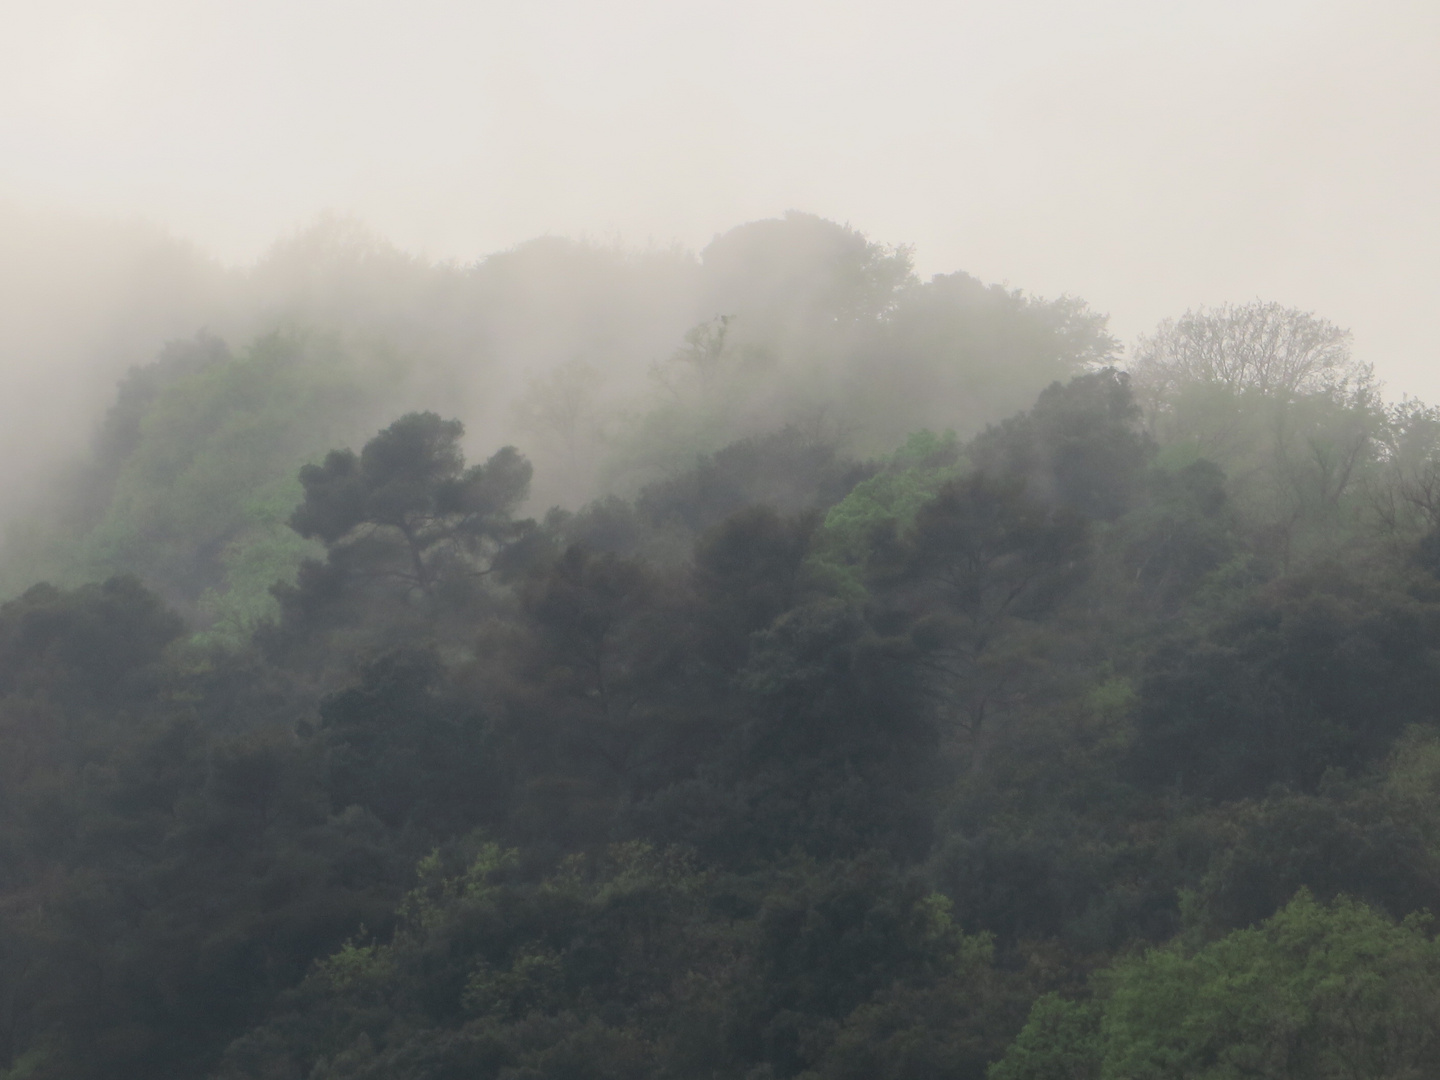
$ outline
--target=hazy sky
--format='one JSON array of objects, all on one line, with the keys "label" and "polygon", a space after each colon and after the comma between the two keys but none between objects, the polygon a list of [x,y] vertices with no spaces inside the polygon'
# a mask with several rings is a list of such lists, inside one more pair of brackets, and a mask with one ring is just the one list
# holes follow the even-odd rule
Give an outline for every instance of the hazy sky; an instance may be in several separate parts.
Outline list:
[{"label": "hazy sky", "polygon": [[879,241],[912,243],[922,273],[961,269],[1043,294],[1076,293],[1106,312],[1125,340],[1191,305],[1262,297],[1315,310],[1355,330],[1358,353],[1375,362],[1392,387],[1440,401],[1440,356],[1433,334],[1440,253],[1440,0],[1347,2],[1317,0],[876,2],[617,0],[609,2],[386,0],[131,0],[121,3],[0,0],[0,197],[19,203],[154,220],[228,260],[245,261],[325,209],[355,214],[408,249],[466,261],[544,232],[702,247],[717,230],[794,207],[850,223]]}]

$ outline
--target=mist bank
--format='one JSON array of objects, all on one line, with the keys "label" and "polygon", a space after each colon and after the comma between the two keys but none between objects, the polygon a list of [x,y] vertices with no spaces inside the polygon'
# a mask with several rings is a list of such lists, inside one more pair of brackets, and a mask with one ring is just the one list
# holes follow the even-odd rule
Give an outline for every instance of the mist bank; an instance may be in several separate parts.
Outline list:
[{"label": "mist bank", "polygon": [[957,273],[918,281],[906,247],[874,242],[852,228],[800,213],[738,226],[697,253],[675,248],[637,250],[546,236],[468,265],[432,263],[403,253],[351,220],[327,219],[278,243],[252,268],[223,267],[183,244],[145,227],[37,220],[13,212],[2,227],[11,274],[29,283],[8,296],[15,313],[0,341],[12,415],[4,424],[15,466],[1,495],[4,587],[12,595],[38,579],[72,583],[135,571],[202,626],[221,618],[249,624],[270,607],[268,585],[292,577],[305,549],[283,523],[298,496],[297,469],[335,445],[356,446],[401,412],[427,409],[464,422],[466,451],[484,457],[504,445],[519,445],[536,467],[530,508],[576,508],[605,493],[629,496],[737,440],[791,426],[858,458],[888,452],[918,428],[971,434],[1026,405],[1046,384],[1117,356],[1103,318],[1073,299],[1042,300]]}]

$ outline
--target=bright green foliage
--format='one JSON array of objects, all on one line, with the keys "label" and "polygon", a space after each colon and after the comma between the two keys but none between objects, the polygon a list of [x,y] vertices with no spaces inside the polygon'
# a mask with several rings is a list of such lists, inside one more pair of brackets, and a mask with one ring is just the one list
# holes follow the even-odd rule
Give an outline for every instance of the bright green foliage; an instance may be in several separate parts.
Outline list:
[{"label": "bright green foliage", "polygon": [[214,619],[214,639],[237,645],[277,609],[268,591],[275,581],[292,578],[301,560],[316,550],[284,526],[298,495],[297,468],[363,429],[378,394],[392,382],[395,374],[361,364],[329,340],[293,334],[267,336],[239,355],[211,348],[189,363],[173,363],[148,379],[137,373],[133,392],[113,415],[104,476],[97,473],[92,525],[61,555],[60,580],[126,571],[138,574],[188,611]]},{"label": "bright green foliage", "polygon": [[1423,1077],[1440,1049],[1440,945],[1429,935],[1427,919],[1415,915],[1398,924],[1360,903],[1344,899],[1325,906],[1304,892],[1258,927],[1239,930],[1198,949],[1179,942],[1120,963],[1097,979],[1097,1001],[1093,1007],[1042,999],[1012,1050],[991,1072],[991,1080],[1059,1080],[1064,1077],[1095,1077],[1099,1080],[1326,1080],[1356,1077],[1395,1080]]},{"label": "bright green foliage", "polygon": [[300,562],[319,553],[318,545],[299,536],[285,521],[298,498],[300,485],[297,480],[262,493],[242,510],[251,523],[244,534],[224,546],[218,559],[224,574],[223,585],[207,588],[199,597],[198,608],[212,623],[200,639],[230,645],[244,644],[257,627],[276,616],[278,609],[271,590],[277,582],[291,581]]},{"label": "bright green foliage", "polygon": [[110,510],[92,538],[98,557],[122,561],[141,557],[142,543],[148,570],[182,554],[174,545],[194,543],[197,537],[228,537],[250,525],[283,492],[292,492],[294,462],[332,442],[366,402],[342,356],[305,343],[276,337],[259,344],[249,355],[207,369],[170,387],[154,404],[142,423],[140,444],[120,476]]},{"label": "bright green foliage", "polygon": [[911,524],[922,506],[932,499],[946,483],[963,475],[967,471],[953,431],[941,436],[923,430],[915,433],[881,466],[879,473],[857,484],[845,498],[829,510],[816,537],[811,562],[812,571],[844,595],[860,595],[863,591],[860,574],[882,532],[901,532]]},{"label": "bright green foliage", "polygon": [[1099,1080],[1102,1045],[1099,1033],[1099,1010],[1094,1004],[1070,1001],[1052,992],[1039,998],[1034,1005],[1024,1028],[1001,1060],[990,1068],[987,1080]]}]

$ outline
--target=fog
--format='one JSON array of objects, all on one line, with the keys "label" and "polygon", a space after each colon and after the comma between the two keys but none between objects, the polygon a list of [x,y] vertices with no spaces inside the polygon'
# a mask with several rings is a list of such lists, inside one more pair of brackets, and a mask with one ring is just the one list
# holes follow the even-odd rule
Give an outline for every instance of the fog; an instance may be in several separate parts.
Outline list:
[{"label": "fog", "polygon": [[1428,1077],[1440,1048],[1440,587],[1440,374],[1432,326],[1440,244],[1440,5],[1434,0],[659,1],[0,1],[0,1080],[449,1080],[480,1077],[1032,1080],[1062,1076]]},{"label": "fog", "polygon": [[228,264],[251,263],[279,237],[328,210],[355,215],[408,252],[468,261],[545,233],[698,248],[735,223],[799,208],[853,224],[885,242],[914,244],[921,275],[959,269],[1049,295],[1073,293],[1109,314],[1124,341],[1189,305],[1264,297],[1321,312],[1349,327],[1391,382],[1436,397],[1424,306],[1434,280],[1440,225],[1431,195],[1440,176],[1434,127],[1440,92],[1433,68],[1440,18],[1433,4],[1224,0],[1160,5],[1127,0],[948,3],[527,4],[255,3],[240,9],[149,0],[119,3],[8,4],[0,67],[0,194],[15,202],[153,222]]},{"label": "fog", "polygon": [[[412,406],[463,416],[474,454],[514,441],[558,467],[536,482],[535,500],[573,503],[604,485],[630,491],[660,463],[579,450],[574,431],[652,408],[656,379],[694,326],[745,309],[729,340],[735,350],[820,350],[800,299],[767,300],[796,266],[735,292],[757,264],[742,257],[728,284],[713,239],[795,209],[841,224],[909,262],[919,282],[958,270],[1042,298],[1076,297],[1104,316],[1122,349],[1185,309],[1262,298],[1316,314],[1352,331],[1356,359],[1373,365],[1389,396],[1440,397],[1429,315],[1439,248],[1436,49],[1440,16],[1428,3],[980,4],[659,4],[252,4],[242,10],[139,0],[10,8],[0,58],[0,442],[11,466],[0,485],[0,520],[24,519],[63,471],[86,456],[123,373],[158,356],[164,343],[210,333],[238,352],[277,327],[326,336],[373,368],[404,367],[350,438]],[[846,414],[848,367],[799,364],[725,409],[727,436],[811,416],[850,431],[857,451],[874,452],[920,421],[969,429],[999,417],[974,407],[880,420]],[[559,419],[536,402],[584,398],[594,417]],[[1021,407],[1020,382],[984,408]],[[796,386],[833,383],[802,407]]]}]

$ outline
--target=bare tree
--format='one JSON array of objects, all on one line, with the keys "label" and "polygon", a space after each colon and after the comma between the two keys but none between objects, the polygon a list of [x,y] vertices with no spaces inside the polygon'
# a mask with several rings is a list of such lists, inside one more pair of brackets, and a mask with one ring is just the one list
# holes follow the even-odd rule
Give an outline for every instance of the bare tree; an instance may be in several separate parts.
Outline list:
[{"label": "bare tree", "polygon": [[1242,305],[1226,305],[1189,311],[1177,320],[1165,320],[1152,336],[1140,337],[1130,369],[1137,394],[1149,409],[1159,408],[1179,390],[1189,385],[1205,385],[1284,398],[1316,393],[1368,391],[1373,385],[1372,368],[1351,358],[1351,333],[1311,314],[1271,302],[1257,301]]}]

